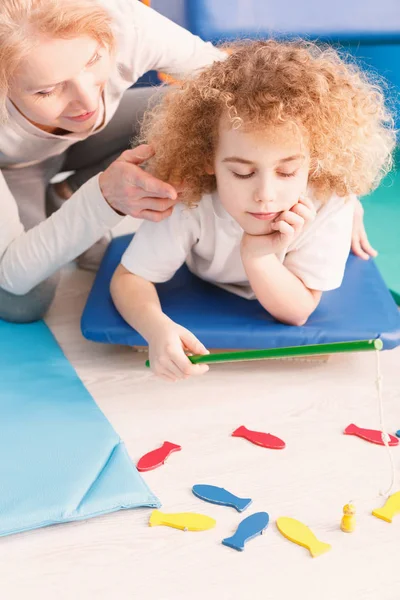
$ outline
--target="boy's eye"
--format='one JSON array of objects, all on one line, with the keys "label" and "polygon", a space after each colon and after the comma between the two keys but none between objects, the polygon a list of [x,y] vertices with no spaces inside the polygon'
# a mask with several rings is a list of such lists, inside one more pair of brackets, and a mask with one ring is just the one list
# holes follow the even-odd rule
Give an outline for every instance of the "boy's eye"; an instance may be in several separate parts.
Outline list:
[{"label": "boy's eye", "polygon": [[285,178],[288,177],[294,177],[297,173],[297,171],[293,171],[295,172],[289,173],[278,172],[278,175]]},{"label": "boy's eye", "polygon": [[235,177],[242,179],[246,179],[251,178],[254,174],[254,172],[252,172],[248,174],[241,174],[234,172],[232,172]]}]

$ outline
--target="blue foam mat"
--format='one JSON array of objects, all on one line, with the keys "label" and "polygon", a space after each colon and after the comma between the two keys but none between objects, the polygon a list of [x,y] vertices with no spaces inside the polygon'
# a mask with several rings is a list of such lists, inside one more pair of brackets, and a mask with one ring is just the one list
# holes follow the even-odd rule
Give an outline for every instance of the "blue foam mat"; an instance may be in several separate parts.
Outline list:
[{"label": "blue foam mat", "polygon": [[[182,267],[169,282],[156,285],[164,312],[172,319],[190,330],[209,348],[270,348],[380,338],[383,342],[385,350],[400,345],[400,314],[374,262],[361,260],[350,254],[347,265],[344,280],[340,289],[324,293],[319,306],[304,326],[298,327],[278,323],[256,300],[249,301],[219,288],[200,279],[189,272],[186,266]],[[85,307],[81,324],[83,335],[88,339],[99,342],[132,345],[146,345],[145,340],[123,320],[113,305],[109,290],[110,279],[120,259],[132,236],[128,235],[114,239],[106,252]]]},{"label": "blue foam mat", "polygon": [[[395,108],[398,104],[398,95],[400,91],[400,10],[398,0],[352,0],[350,11],[348,0],[336,0],[336,2],[321,2],[321,0],[309,0],[305,3],[289,0],[283,9],[281,2],[265,2],[258,0],[183,0],[187,25],[190,30],[204,39],[216,43],[239,38],[279,38],[304,37],[337,45],[356,58],[363,68],[383,76],[390,84],[385,94]],[[400,117],[395,109],[396,117],[396,127],[400,129]]]},{"label": "blue foam mat", "polygon": [[397,0],[381,0],[379,4],[374,0],[352,0],[352,11],[348,10],[348,0],[338,0],[334,3],[322,3],[318,0],[310,0],[306,3],[300,3],[293,0],[288,1],[284,10],[280,2],[262,2],[254,0],[183,0],[187,25],[190,30],[204,39],[213,41],[238,37],[270,37],[271,33],[275,35],[293,35],[345,40],[400,41],[400,14]]},{"label": "blue foam mat", "polygon": [[132,462],[123,443],[85,388],[45,324],[41,322],[25,325],[17,325],[0,321],[0,536],[58,523],[79,520],[123,509],[146,506],[159,507],[160,503],[144,482]]}]

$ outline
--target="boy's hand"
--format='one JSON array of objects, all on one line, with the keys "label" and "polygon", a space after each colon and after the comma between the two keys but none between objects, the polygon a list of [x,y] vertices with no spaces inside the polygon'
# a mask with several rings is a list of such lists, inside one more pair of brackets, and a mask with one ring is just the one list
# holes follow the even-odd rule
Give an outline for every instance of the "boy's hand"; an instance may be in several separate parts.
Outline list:
[{"label": "boy's hand", "polygon": [[243,260],[261,257],[270,254],[276,254],[281,250],[288,247],[300,234],[303,230],[306,224],[314,220],[316,213],[315,208],[311,200],[305,197],[301,197],[296,205],[293,206],[290,210],[282,212],[271,224],[272,232],[265,235],[256,236],[244,233],[242,238],[241,249],[242,258]]},{"label": "boy's hand", "polygon": [[355,199],[354,204],[353,229],[352,232],[352,243],[351,248],[353,253],[357,256],[365,260],[368,260],[370,256],[373,257],[377,256],[377,252],[370,244],[365,229],[363,220],[364,212],[361,202],[357,199]]},{"label": "boy's hand", "polygon": [[192,364],[186,355],[185,350],[193,354],[208,354],[209,352],[201,342],[188,330],[172,321],[170,321],[157,328],[157,329],[148,341],[149,345],[149,352],[150,366],[153,372],[158,376],[167,381],[174,382],[178,380],[186,379],[190,376],[195,375],[202,375],[209,370],[209,366],[205,364],[200,364],[196,365]]}]

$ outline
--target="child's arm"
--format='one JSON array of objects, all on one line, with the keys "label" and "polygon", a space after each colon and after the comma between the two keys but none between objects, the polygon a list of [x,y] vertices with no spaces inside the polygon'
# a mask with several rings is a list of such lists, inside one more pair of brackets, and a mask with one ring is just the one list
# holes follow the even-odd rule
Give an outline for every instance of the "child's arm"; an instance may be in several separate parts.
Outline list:
[{"label": "child's arm", "polygon": [[243,235],[241,250],[242,260],[251,286],[258,300],[268,312],[278,320],[288,324],[298,326],[303,325],[317,306],[322,295],[320,291],[309,289],[301,280],[279,261],[276,255],[282,248],[288,247],[301,232],[306,224],[315,218],[315,210],[311,200],[302,197],[297,204],[289,211],[283,212],[277,221],[272,224],[273,233],[262,236]]},{"label": "child's arm", "polygon": [[[274,233],[262,236],[250,236],[244,233],[241,249],[242,260],[254,292],[261,304],[278,320],[294,325],[303,325],[320,302],[323,291],[334,289],[340,286],[350,248],[354,204],[346,199],[333,195],[316,213],[314,205],[308,198],[303,198],[289,211],[285,211],[273,225]],[[295,239],[298,247],[291,250],[286,254],[283,265],[275,254],[292,245]],[[307,223],[309,227],[303,236],[299,237]]]},{"label": "child's arm", "polygon": [[246,272],[253,290],[258,300],[268,312],[278,320],[290,325],[302,326],[321,301],[322,292],[307,288],[301,280],[279,261],[274,253],[269,255],[246,261],[245,266]]},{"label": "child's arm", "polygon": [[371,245],[368,239],[364,224],[364,209],[359,199],[354,195],[351,200],[354,204],[354,212],[352,234],[352,252],[357,256],[367,261],[370,257],[377,257],[377,252]]},{"label": "child's arm", "polygon": [[115,271],[110,286],[112,298],[117,309],[125,320],[145,338],[149,345],[149,352],[150,366],[155,374],[168,381],[175,381],[179,379],[185,379],[192,375],[201,375],[208,371],[208,365],[193,365],[187,357],[184,350],[197,354],[208,354],[207,350],[191,332],[169,319],[162,311],[157,292],[154,284],[141,277],[133,274],[120,264]]}]

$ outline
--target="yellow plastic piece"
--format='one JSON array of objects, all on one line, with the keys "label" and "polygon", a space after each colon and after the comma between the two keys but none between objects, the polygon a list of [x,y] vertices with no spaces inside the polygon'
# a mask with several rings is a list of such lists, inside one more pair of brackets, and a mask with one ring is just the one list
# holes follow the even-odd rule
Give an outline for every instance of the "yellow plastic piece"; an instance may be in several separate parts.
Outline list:
[{"label": "yellow plastic piece", "polygon": [[391,523],[394,516],[400,513],[400,492],[396,492],[396,493],[390,496],[383,507],[373,510],[372,514],[376,517]]},{"label": "yellow plastic piece", "polygon": [[171,514],[164,513],[158,510],[154,510],[150,517],[149,526],[153,526],[164,525],[186,531],[204,531],[213,528],[216,524],[215,520],[208,516],[194,513],[169,513]]},{"label": "yellow plastic piece", "polygon": [[354,531],[356,526],[356,521],[355,517],[356,511],[354,504],[348,502],[343,508],[343,516],[341,522],[341,529],[343,532],[350,533]]},{"label": "yellow plastic piece", "polygon": [[312,557],[317,557],[331,549],[331,545],[326,543],[320,542],[309,528],[302,523],[294,519],[286,517],[279,517],[276,522],[279,532],[292,542],[307,548],[310,552]]}]

